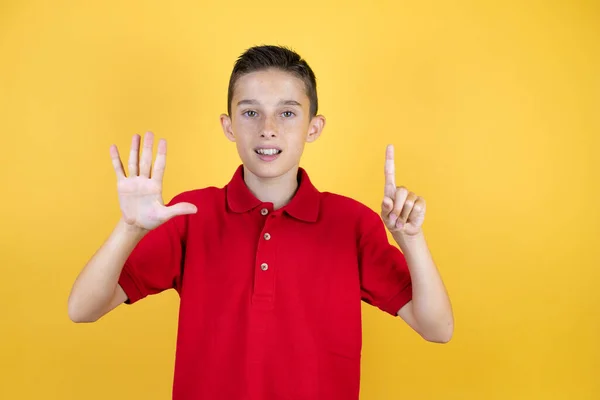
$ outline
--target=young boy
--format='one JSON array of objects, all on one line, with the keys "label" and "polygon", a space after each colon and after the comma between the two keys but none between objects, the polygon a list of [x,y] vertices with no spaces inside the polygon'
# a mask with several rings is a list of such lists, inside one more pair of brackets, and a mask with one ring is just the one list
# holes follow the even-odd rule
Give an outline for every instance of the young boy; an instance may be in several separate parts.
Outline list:
[{"label": "young boy", "polygon": [[[181,296],[173,391],[175,400],[199,399],[258,400],[293,399],[357,399],[359,395],[361,340],[361,300],[399,317],[429,342],[448,342],[453,333],[453,316],[447,293],[430,254],[421,228],[425,213],[425,200],[395,183],[393,146],[387,149],[385,165],[385,187],[380,215],[350,198],[317,190],[299,164],[305,143],[316,141],[325,126],[325,118],[317,113],[318,106],[315,77],[309,65],[298,54],[284,47],[264,46],[249,49],[237,60],[231,76],[228,94],[228,114],[220,116],[225,136],[236,144],[242,163],[225,188],[210,187],[181,193],[164,206],[161,194],[167,143],[160,139],[156,159],[152,167],[153,134],[147,132],[138,162],[141,137],[133,136],[127,178],[116,146],[110,151],[116,175],[122,217],[113,232],[77,277],[69,298],[69,317],[76,322],[94,322],[122,303],[130,304],[173,287]],[[402,251],[387,242],[386,226]]]}]

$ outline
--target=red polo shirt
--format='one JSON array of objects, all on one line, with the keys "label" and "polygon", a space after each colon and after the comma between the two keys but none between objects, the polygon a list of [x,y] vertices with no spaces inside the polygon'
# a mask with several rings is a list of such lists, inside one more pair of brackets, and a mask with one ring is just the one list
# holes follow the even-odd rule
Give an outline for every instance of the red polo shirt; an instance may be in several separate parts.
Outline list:
[{"label": "red polo shirt", "polygon": [[263,203],[250,193],[243,180],[243,170],[241,165],[225,188],[212,187],[185,192],[175,197],[169,204],[185,201],[197,205],[199,212],[193,215],[175,217],[146,235],[127,260],[119,281],[131,303],[168,289],[175,289],[181,297],[173,390],[174,400],[202,399],[213,400],[353,400],[359,397],[361,343],[361,300],[395,316],[398,310],[411,299],[412,291],[410,278],[404,255],[388,242],[385,228],[378,214],[355,200],[338,195],[319,191],[312,185],[305,170],[299,169],[299,189],[287,206],[274,211],[272,203]]}]

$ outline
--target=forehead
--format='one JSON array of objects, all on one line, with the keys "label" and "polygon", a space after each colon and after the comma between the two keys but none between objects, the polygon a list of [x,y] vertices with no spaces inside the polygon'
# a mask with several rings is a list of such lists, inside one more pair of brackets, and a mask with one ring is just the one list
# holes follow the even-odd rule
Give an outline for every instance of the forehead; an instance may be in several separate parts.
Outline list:
[{"label": "forehead", "polygon": [[306,94],[304,82],[294,74],[277,69],[269,69],[267,70],[255,71],[244,75],[239,78],[236,83],[233,98],[237,100],[248,99],[254,99],[268,101],[269,99],[278,100],[284,98],[287,100],[295,100],[301,103],[309,100]]}]

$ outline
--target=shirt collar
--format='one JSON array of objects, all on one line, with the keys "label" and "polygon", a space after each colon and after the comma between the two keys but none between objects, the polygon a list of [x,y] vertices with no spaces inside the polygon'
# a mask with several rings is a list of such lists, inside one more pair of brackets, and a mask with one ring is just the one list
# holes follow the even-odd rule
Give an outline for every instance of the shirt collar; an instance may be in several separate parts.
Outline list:
[{"label": "shirt collar", "polygon": [[[297,219],[308,222],[316,222],[318,217],[320,200],[320,193],[311,182],[307,173],[303,168],[299,168],[298,173],[299,185],[295,194],[291,200],[282,210]],[[243,165],[240,165],[227,185],[226,190],[227,203],[232,212],[239,213],[245,213],[263,204],[248,188],[243,178]]]}]

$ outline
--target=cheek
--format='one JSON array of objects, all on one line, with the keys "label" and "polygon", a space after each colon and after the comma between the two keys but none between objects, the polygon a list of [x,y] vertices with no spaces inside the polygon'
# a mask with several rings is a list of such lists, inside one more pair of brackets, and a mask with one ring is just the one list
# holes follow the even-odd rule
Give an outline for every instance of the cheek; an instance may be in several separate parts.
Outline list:
[{"label": "cheek", "polygon": [[238,122],[232,126],[232,130],[235,136],[237,141],[245,142],[256,133],[257,128],[255,123],[248,122],[247,120],[243,122]]},{"label": "cheek", "polygon": [[308,125],[305,120],[299,119],[290,119],[292,120],[287,120],[283,122],[280,126],[280,131],[285,134],[289,137],[292,137],[298,140],[302,141],[306,138],[308,131]]}]

